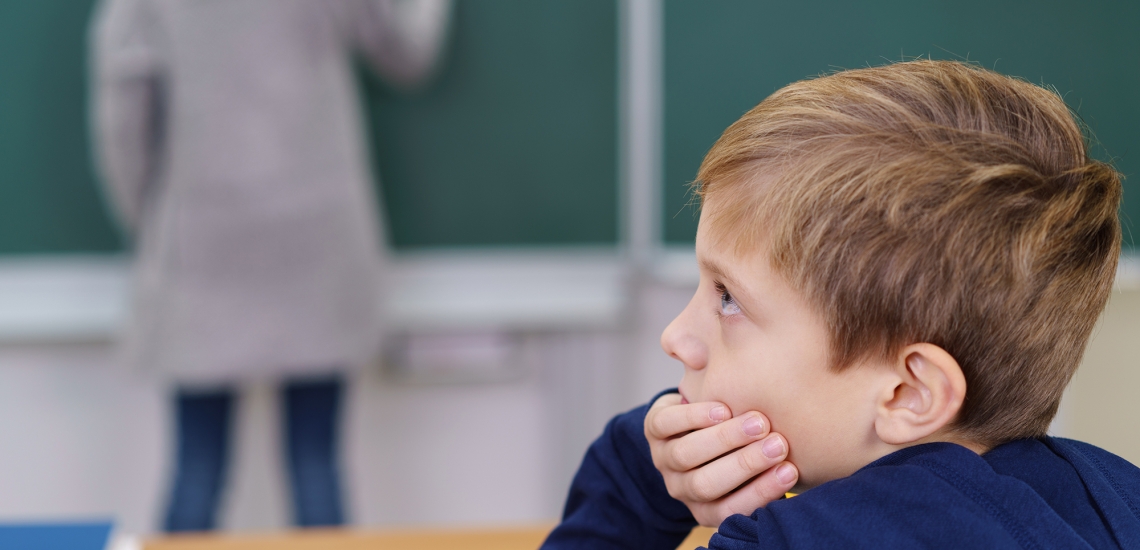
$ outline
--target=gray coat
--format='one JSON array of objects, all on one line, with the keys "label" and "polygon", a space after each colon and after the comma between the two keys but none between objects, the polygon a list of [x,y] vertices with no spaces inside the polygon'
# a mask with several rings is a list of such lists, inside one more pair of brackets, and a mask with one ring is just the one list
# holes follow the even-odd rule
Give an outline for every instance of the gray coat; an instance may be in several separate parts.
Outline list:
[{"label": "gray coat", "polygon": [[376,351],[381,334],[379,293],[383,271],[381,226],[377,217],[351,54],[358,51],[395,85],[411,86],[427,77],[439,55],[451,11],[447,0],[102,0],[92,25],[92,96],[97,158],[113,206],[124,227],[135,236],[134,303],[122,340],[128,363],[166,373],[183,382],[223,382],[257,375],[303,372],[362,364]]}]

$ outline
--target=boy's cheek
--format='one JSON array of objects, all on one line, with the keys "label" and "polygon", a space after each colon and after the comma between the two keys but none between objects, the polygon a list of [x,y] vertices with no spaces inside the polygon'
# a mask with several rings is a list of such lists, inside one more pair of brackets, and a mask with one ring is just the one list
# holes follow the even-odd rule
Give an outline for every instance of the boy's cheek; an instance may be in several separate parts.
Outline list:
[{"label": "boy's cheek", "polygon": [[710,375],[705,377],[703,386],[698,390],[700,394],[699,401],[715,401],[727,405],[734,417],[752,411],[756,411],[766,414],[768,413],[760,406],[763,400],[756,390],[750,389],[746,383],[734,382],[710,373]]}]

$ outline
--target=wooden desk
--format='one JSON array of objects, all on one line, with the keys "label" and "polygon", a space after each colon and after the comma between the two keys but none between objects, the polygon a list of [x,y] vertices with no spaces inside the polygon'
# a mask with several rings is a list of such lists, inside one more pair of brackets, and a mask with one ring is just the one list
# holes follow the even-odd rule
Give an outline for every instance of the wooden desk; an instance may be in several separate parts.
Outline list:
[{"label": "wooden desk", "polygon": [[[144,550],[372,550],[376,549],[457,550],[535,550],[553,527],[549,525],[496,529],[440,529],[436,530],[420,529],[369,531],[339,530],[307,530],[273,534],[236,535],[228,534],[172,536],[145,541]],[[713,529],[697,528],[679,548],[690,550],[706,543],[713,533]]]}]

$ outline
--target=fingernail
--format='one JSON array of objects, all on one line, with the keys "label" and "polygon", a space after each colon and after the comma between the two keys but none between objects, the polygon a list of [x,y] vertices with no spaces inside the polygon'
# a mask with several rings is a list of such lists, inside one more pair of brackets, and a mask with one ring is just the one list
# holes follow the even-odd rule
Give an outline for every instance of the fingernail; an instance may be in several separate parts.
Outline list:
[{"label": "fingernail", "polygon": [[718,422],[728,419],[728,412],[726,408],[722,406],[719,406],[709,411],[709,416],[711,420]]},{"label": "fingernail", "polygon": [[765,456],[769,458],[779,458],[784,452],[784,444],[780,437],[771,437],[762,444],[762,451]]},{"label": "fingernail", "polygon": [[762,420],[757,416],[753,416],[743,421],[742,428],[744,433],[750,436],[758,436],[764,433],[764,426]]},{"label": "fingernail", "polygon": [[775,470],[775,478],[782,483],[787,484],[791,483],[795,480],[796,476],[795,468],[789,464],[782,464]]}]

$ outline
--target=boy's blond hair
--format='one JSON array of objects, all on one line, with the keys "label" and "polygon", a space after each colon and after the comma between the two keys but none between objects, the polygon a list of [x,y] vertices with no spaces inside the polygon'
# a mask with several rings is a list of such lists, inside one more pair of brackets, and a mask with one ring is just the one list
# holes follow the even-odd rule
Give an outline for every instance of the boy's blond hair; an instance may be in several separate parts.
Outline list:
[{"label": "boy's blond hair", "polygon": [[964,438],[992,445],[1018,438],[1044,436],[1110,292],[1120,251],[1121,235],[1117,212],[1121,196],[1120,177],[1109,165],[1090,159],[1082,130],[1060,97],[1049,90],[964,63],[922,60],[838,73],[789,85],[773,94],[730,126],[707,154],[694,185],[707,210],[711,238],[744,254],[765,247],[775,268],[814,305],[832,330],[831,363],[839,371],[868,356],[891,357],[909,343],[928,342],[944,348],[960,363],[967,381],[967,396],[953,427]]}]

